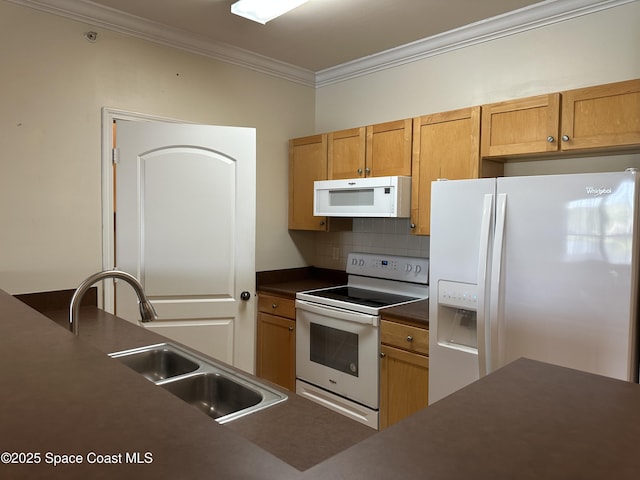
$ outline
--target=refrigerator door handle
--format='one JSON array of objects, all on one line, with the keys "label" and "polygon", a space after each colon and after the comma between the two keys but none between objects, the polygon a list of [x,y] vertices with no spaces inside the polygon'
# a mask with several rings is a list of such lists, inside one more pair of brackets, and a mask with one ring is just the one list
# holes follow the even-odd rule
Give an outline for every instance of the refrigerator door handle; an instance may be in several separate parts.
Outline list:
[{"label": "refrigerator door handle", "polygon": [[482,377],[491,371],[490,356],[490,338],[487,334],[486,324],[487,318],[486,303],[486,299],[488,276],[488,268],[490,241],[493,219],[494,204],[493,206],[494,194],[485,194],[484,196],[480,234],[478,269],[477,282],[478,280],[478,301],[476,314],[477,334],[478,360],[479,376]]},{"label": "refrigerator door handle", "polygon": [[489,308],[490,318],[489,322],[490,328],[491,361],[490,362],[492,371],[503,366],[504,354],[504,346],[501,338],[501,334],[503,329],[503,315],[501,302],[502,294],[501,290],[502,288],[502,263],[506,217],[507,194],[497,194],[496,213],[496,223],[491,268],[490,303]]}]

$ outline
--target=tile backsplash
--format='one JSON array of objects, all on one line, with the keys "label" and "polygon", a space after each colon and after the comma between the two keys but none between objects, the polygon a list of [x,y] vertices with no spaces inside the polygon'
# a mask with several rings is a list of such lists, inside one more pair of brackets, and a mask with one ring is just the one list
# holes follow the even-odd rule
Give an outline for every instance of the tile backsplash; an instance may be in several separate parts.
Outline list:
[{"label": "tile backsplash", "polygon": [[347,257],[350,252],[380,253],[429,258],[429,236],[411,235],[410,220],[406,218],[353,218],[353,231],[337,232],[326,232],[318,233],[315,239],[315,252],[314,265],[318,267],[340,270],[345,270]]}]

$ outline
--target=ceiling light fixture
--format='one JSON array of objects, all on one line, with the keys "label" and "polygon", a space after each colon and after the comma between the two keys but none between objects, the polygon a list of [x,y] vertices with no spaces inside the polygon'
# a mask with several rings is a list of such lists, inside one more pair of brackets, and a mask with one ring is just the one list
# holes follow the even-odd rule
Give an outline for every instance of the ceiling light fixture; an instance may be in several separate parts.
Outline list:
[{"label": "ceiling light fixture", "polygon": [[269,21],[307,2],[309,0],[239,0],[231,5],[231,11],[232,13],[262,24],[266,24]]}]

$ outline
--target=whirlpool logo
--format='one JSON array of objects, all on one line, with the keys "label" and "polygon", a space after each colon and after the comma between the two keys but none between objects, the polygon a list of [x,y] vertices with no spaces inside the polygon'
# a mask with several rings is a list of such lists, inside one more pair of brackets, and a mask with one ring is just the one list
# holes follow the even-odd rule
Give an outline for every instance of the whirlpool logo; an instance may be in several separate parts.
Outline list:
[{"label": "whirlpool logo", "polygon": [[597,196],[599,196],[612,193],[612,188],[608,187],[586,187],[586,191],[588,195]]}]

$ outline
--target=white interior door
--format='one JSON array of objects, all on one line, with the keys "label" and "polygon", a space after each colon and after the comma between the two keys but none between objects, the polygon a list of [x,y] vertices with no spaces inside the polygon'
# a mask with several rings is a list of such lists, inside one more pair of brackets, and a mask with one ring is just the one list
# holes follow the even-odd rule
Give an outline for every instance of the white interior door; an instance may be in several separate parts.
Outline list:
[{"label": "white interior door", "polygon": [[[129,272],[140,279],[160,318],[144,326],[252,373],[254,364],[255,306],[253,295],[255,288],[255,129],[248,128],[211,126],[139,121],[117,121],[117,135],[115,248],[116,268]],[[137,302],[132,289],[122,281],[116,285],[116,315],[138,322]],[[252,294],[248,301],[240,300],[243,290]]]}]

